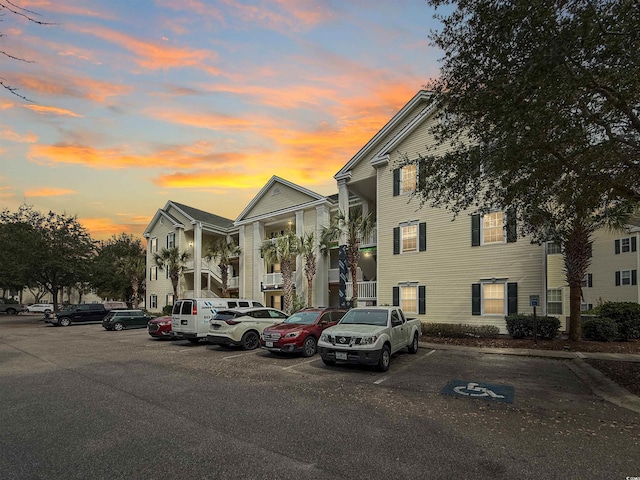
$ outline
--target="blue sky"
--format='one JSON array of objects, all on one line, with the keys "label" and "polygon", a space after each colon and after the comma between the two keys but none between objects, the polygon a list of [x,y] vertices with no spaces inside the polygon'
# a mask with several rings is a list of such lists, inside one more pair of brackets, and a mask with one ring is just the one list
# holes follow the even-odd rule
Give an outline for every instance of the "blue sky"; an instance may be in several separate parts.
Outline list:
[{"label": "blue sky", "polygon": [[28,102],[0,88],[0,208],[14,210],[23,202],[41,210],[76,215],[96,239],[124,232],[140,235],[159,207],[172,200],[234,219],[274,174],[326,196],[338,191],[333,176],[431,77],[437,76],[441,53],[428,45],[428,30],[440,26],[423,0],[369,1],[326,1],[68,0],[13,0],[14,4],[35,12],[39,20],[53,24],[42,27],[6,11],[0,23],[0,50],[33,63],[2,58],[0,77],[33,102]]}]

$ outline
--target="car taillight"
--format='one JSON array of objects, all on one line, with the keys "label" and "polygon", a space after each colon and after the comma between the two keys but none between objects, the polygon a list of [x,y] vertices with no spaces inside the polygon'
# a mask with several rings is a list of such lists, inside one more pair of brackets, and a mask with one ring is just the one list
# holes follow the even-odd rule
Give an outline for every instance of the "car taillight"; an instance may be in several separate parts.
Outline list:
[{"label": "car taillight", "polygon": [[225,323],[229,325],[236,325],[242,322],[238,321],[236,321],[231,319],[227,319],[226,321],[225,319]]},{"label": "car taillight", "polygon": [[192,315],[197,315],[197,305],[195,302],[192,307]]}]

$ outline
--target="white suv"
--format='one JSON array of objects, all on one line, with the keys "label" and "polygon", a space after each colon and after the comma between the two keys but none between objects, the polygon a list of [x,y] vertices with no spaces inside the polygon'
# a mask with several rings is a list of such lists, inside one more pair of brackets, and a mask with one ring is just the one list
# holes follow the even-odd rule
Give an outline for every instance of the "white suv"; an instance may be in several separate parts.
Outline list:
[{"label": "white suv", "polygon": [[274,308],[262,307],[258,308],[233,309],[219,310],[210,323],[209,332],[207,336],[207,341],[212,345],[241,346],[247,350],[252,350],[260,346],[260,336],[265,328],[272,325],[282,323],[288,316],[283,312]]},{"label": "white suv", "polygon": [[52,313],[54,309],[53,304],[34,304],[27,307],[26,306],[26,311],[32,313],[43,313],[47,314]]}]

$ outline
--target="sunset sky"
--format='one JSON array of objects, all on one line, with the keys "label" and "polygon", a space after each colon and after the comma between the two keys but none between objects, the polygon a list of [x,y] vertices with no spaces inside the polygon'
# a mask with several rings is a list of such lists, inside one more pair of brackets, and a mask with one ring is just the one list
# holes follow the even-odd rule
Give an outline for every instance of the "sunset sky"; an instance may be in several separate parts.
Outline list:
[{"label": "sunset sky", "polygon": [[54,25],[38,25],[5,11],[0,23],[0,50],[28,62],[1,57],[0,78],[33,102],[27,102],[0,87],[0,208],[14,211],[24,202],[40,210],[75,215],[97,240],[124,232],[141,235],[154,213],[170,199],[234,220],[273,174],[326,196],[338,192],[333,176],[431,77],[437,76],[441,52],[428,45],[428,31],[439,26],[425,0],[11,0],[14,4],[38,13],[34,18]]}]

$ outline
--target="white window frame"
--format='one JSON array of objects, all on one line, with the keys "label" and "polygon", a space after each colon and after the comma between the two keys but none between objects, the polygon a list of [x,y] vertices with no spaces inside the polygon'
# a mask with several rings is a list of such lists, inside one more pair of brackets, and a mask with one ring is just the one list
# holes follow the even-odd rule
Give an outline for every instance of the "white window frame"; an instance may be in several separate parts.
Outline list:
[{"label": "white window frame", "polygon": [[175,303],[174,296],[174,294],[172,293],[168,293],[166,296],[166,304],[167,306],[172,305]]},{"label": "white window frame", "polygon": [[620,286],[627,286],[632,284],[632,271],[630,270],[621,270],[620,273]]},{"label": "white window frame", "polygon": [[[502,316],[504,317],[507,313],[507,283],[503,281],[499,281],[495,282],[481,282],[481,312],[482,316]],[[498,313],[487,313],[486,311],[487,301],[498,300],[498,298],[487,298],[485,291],[487,287],[496,285],[502,286],[502,311]]]},{"label": "white window frame", "polygon": [[631,237],[620,238],[620,253],[630,253],[631,251]]},{"label": "white window frame", "polygon": [[418,184],[418,167],[417,163],[413,163],[401,167],[400,172],[400,194],[410,194],[416,191]]},{"label": "white window frame", "polygon": [[[547,314],[552,315],[563,315],[563,293],[562,289],[547,289]],[[555,311],[549,308],[551,304],[555,305],[559,305],[559,311]],[[555,294],[559,294],[559,300],[556,298],[552,298]]]},{"label": "white window frame", "polygon": [[167,248],[174,248],[176,245],[176,237],[175,232],[172,232],[167,234]]},{"label": "white window frame", "polygon": [[[502,211],[496,211],[485,214],[481,217],[480,228],[480,235],[481,245],[485,245],[498,244],[506,243],[506,231],[505,227],[506,223],[506,213]],[[490,241],[485,241],[485,231],[491,230],[494,231],[499,228],[501,232],[500,240]],[[502,223],[499,227],[497,226],[485,226],[485,221],[490,217],[492,217],[498,214],[502,216]]]},{"label": "white window frame", "polygon": [[[418,284],[416,282],[415,284],[399,285],[400,290],[399,294],[400,306],[404,312],[409,313],[418,313],[419,294],[418,288]],[[415,307],[408,302],[415,302]],[[407,293],[407,297],[406,299],[404,294]],[[414,298],[408,298],[412,296]],[[413,292],[413,295],[410,294]]]},{"label": "white window frame", "polygon": [[[400,224],[400,253],[407,253],[418,252],[419,248],[418,242],[419,242],[419,222],[408,222],[410,223]],[[415,229],[415,235],[413,238],[415,242],[414,248],[409,249],[405,249],[405,239],[410,240],[407,234],[407,229],[410,228]]]},{"label": "white window frame", "polygon": [[151,268],[150,275],[150,280],[158,280],[158,274],[157,276],[158,268],[157,266],[153,266],[149,268]]},{"label": "white window frame", "polygon": [[150,305],[149,308],[157,308],[157,295],[153,294],[152,293],[149,297],[149,301]]},{"label": "white window frame", "polygon": [[158,252],[158,239],[157,237],[153,237],[150,239],[149,248],[151,253],[155,253]]}]

